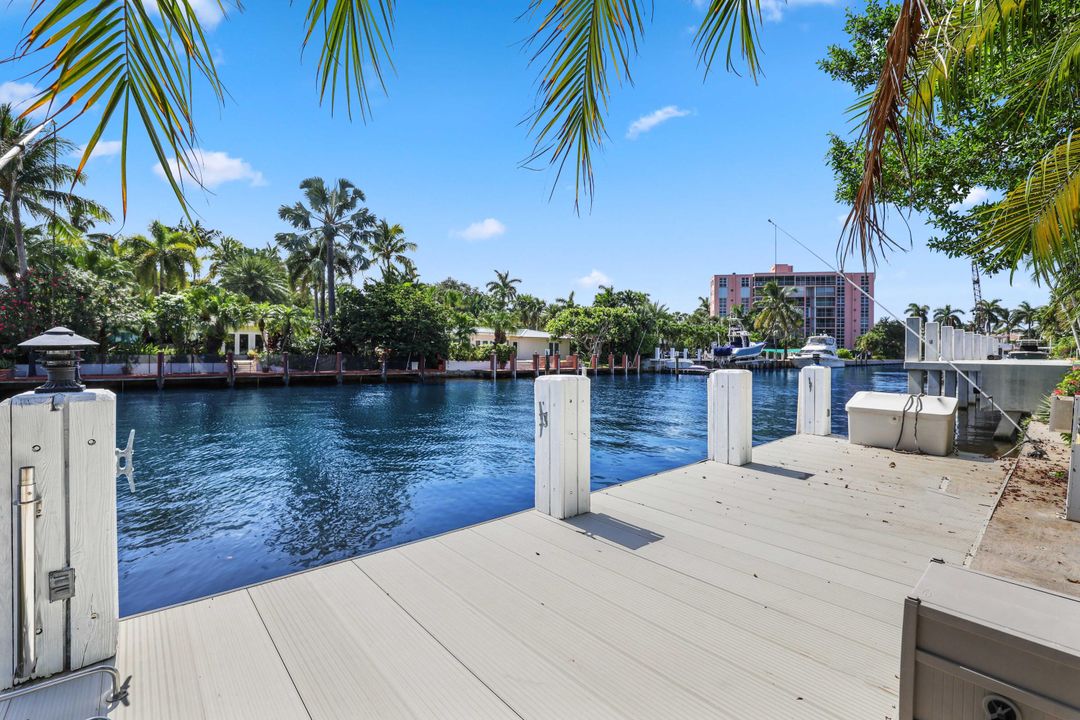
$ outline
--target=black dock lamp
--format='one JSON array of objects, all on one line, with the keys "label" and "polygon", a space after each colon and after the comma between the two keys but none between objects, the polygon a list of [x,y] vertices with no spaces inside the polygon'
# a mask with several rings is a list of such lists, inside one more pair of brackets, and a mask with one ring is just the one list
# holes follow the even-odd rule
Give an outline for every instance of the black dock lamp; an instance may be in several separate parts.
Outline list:
[{"label": "black dock lamp", "polygon": [[37,393],[70,393],[83,391],[85,387],[78,379],[78,368],[81,350],[97,347],[98,343],[78,335],[65,327],[54,327],[43,334],[19,344],[18,347],[41,353],[42,357],[41,363],[46,371],[47,381],[33,391]]}]

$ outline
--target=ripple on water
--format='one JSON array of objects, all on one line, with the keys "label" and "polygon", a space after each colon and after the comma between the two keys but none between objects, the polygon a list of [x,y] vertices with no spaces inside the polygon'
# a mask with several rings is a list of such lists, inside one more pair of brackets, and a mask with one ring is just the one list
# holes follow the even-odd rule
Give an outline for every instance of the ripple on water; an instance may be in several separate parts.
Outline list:
[{"label": "ripple on water", "polygon": [[[121,609],[129,614],[219,592],[346,557],[452,529],[529,507],[533,498],[532,382],[449,381],[444,384],[353,385],[223,390],[170,389],[160,393],[122,393],[118,408],[118,433],[125,439],[129,428],[136,428],[137,494],[118,493]],[[597,488],[699,460],[705,456],[706,388],[704,377],[620,376],[595,378],[592,388],[592,487]],[[771,370],[754,375],[755,443],[789,435],[794,428],[796,372]],[[843,405],[857,389],[903,390],[907,379],[901,370],[854,368],[834,373],[834,432],[847,432]]]}]

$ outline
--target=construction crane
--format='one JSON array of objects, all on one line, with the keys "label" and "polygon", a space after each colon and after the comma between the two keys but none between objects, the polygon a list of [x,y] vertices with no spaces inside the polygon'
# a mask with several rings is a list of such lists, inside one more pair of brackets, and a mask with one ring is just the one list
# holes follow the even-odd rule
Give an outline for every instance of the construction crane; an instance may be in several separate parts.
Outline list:
[{"label": "construction crane", "polygon": [[975,308],[979,307],[982,301],[981,282],[979,269],[976,261],[972,260],[971,264],[972,274],[972,283]]}]

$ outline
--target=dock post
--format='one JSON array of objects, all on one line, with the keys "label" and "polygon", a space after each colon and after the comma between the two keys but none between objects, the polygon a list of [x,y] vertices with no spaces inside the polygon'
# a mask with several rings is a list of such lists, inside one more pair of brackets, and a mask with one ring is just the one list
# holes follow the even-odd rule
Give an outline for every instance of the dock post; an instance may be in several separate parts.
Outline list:
[{"label": "dock post", "polygon": [[628,357],[626,353],[622,353],[622,367],[624,371],[624,377],[628,376]]},{"label": "dock post", "polygon": [[717,370],[709,375],[707,385],[708,410],[707,431],[708,460],[739,466],[752,462],[752,373],[748,370]]},{"label": "dock post", "polygon": [[591,368],[595,377],[598,372],[598,355],[592,354],[590,357],[590,370]]},{"label": "dock post", "polygon": [[539,353],[533,353],[532,367],[534,378],[540,377],[539,368]]},{"label": "dock post", "polygon": [[948,325],[942,325],[940,329],[940,334],[939,351],[942,359],[948,361],[954,359],[953,352],[953,343],[954,329]]},{"label": "dock post", "polygon": [[922,358],[921,348],[922,328],[922,320],[918,317],[908,317],[906,321],[907,328],[910,332],[905,332],[905,361],[912,361],[919,362]]},{"label": "dock post", "polygon": [[641,358],[640,353],[635,353],[635,367],[637,376],[640,377],[641,371]]},{"label": "dock post", "polygon": [[234,352],[227,352],[226,357],[227,383],[229,387],[233,387],[235,382],[235,375]]},{"label": "dock post", "polygon": [[560,353],[556,352],[553,357],[554,357],[555,375],[561,374],[561,360]]},{"label": "dock post", "polygon": [[1073,404],[1072,437],[1069,474],[1068,479],[1066,503],[1066,519],[1068,520],[1080,522],[1080,399],[1074,399]]},{"label": "dock post", "polygon": [[798,391],[796,433],[826,436],[831,434],[831,369],[818,365],[811,365],[800,369]]},{"label": "dock post", "polygon": [[159,390],[163,389],[165,372],[164,371],[165,360],[164,359],[164,352],[160,351],[157,354],[157,368],[156,377],[157,375],[156,383]]},{"label": "dock post", "polygon": [[282,352],[283,372],[283,381],[286,386],[288,386],[290,381],[289,352]]},{"label": "dock post", "polygon": [[609,370],[611,375],[614,376],[615,372],[615,358],[614,353],[609,353]]},{"label": "dock post", "polygon": [[[336,380],[338,384],[343,384],[343,356],[340,351],[336,353],[335,362]],[[419,362],[421,382],[424,378],[424,365],[425,359],[422,355]]]},{"label": "dock post", "polygon": [[493,351],[490,357],[490,366],[494,383],[497,379],[497,353]]},{"label": "dock post", "polygon": [[510,360],[511,366],[511,376],[513,380],[517,380],[517,361],[516,348],[511,356]]},{"label": "dock post", "polygon": [[535,449],[535,507],[540,512],[562,519],[590,512],[590,380],[587,376],[569,374],[541,377],[534,383]]},{"label": "dock post", "polygon": [[[938,361],[941,356],[940,339],[941,341],[940,324],[936,322],[926,322],[924,328],[924,356],[926,361]],[[941,372],[937,370],[929,370],[926,374],[926,394],[937,397],[941,391]]]},{"label": "dock post", "polygon": [[[420,354],[418,361],[418,365],[419,379],[421,383],[425,383],[426,367],[426,355]],[[340,368],[340,353],[338,354],[339,360],[339,368],[338,378],[339,385],[342,381],[342,378]]]}]

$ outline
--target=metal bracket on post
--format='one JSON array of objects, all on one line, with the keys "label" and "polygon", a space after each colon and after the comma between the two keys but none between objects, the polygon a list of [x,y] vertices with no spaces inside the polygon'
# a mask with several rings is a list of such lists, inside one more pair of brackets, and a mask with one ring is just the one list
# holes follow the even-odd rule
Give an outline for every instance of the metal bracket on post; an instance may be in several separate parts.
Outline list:
[{"label": "metal bracket on post", "polygon": [[135,493],[135,483],[133,477],[134,470],[133,463],[133,452],[134,446],[135,430],[131,429],[129,433],[128,439],[126,447],[122,450],[118,448],[115,450],[116,462],[116,477],[122,476],[126,477],[130,491]]}]

